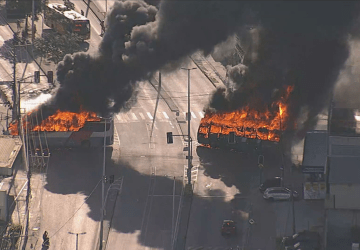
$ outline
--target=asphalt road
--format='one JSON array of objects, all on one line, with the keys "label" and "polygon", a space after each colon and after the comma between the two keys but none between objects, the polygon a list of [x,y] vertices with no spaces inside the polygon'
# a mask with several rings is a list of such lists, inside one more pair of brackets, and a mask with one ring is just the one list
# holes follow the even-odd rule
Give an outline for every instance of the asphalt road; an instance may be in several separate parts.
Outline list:
[{"label": "asphalt road", "polygon": [[[116,178],[123,177],[122,189],[116,200],[114,214],[108,213],[105,220],[111,220],[111,226],[106,249],[171,249],[172,235],[178,218],[180,195],[182,191],[186,151],[182,150],[186,144],[181,137],[174,137],[174,144],[166,145],[166,133],[171,131],[175,134],[187,134],[186,123],[178,123],[176,118],[184,120],[187,109],[187,91],[188,75],[186,70],[180,70],[162,76],[162,84],[180,111],[179,117],[172,113],[164,100],[160,100],[156,114],[154,114],[157,93],[149,83],[145,82],[140,85],[137,100],[129,109],[115,115],[115,126],[119,139],[107,156],[107,175],[114,174]],[[277,204],[266,203],[258,192],[259,172],[256,166],[256,156],[245,157],[240,154],[196,147],[195,141],[193,165],[200,168],[195,178],[195,195],[192,206],[186,244],[188,249],[205,246],[224,250],[232,246],[254,246],[265,247],[276,233],[273,226],[276,219],[275,210],[280,208]],[[101,177],[102,151],[80,152],[70,152],[62,151],[53,155],[48,172],[46,190],[44,194],[41,229],[49,231],[51,239],[51,246],[55,249],[72,249],[76,240],[68,232],[78,233],[87,232],[79,237],[79,249],[94,249],[98,238],[98,225],[100,213],[100,187],[91,193]],[[203,109],[207,104],[215,87],[199,69],[191,70],[191,136],[195,139],[200,121],[204,114]],[[222,220],[231,218],[237,222],[239,230],[237,237],[226,239],[219,234]],[[92,25],[92,31],[89,52],[94,52],[100,41],[99,33],[100,29],[97,18],[89,11],[88,16]],[[266,160],[276,173],[280,160],[279,155],[269,151]],[[255,221],[262,221],[261,226],[255,225],[247,235],[248,221],[252,209]],[[75,1],[77,11],[86,9],[85,4],[81,1]],[[191,68],[196,66],[189,60],[184,66]],[[174,184],[175,175],[175,196],[173,196]],[[288,206],[283,205],[286,212]]]}]

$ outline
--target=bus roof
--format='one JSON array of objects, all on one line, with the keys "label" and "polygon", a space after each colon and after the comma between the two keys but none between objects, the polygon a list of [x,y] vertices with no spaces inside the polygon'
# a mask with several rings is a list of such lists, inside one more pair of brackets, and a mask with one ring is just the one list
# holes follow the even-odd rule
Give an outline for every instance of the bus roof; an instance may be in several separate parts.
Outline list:
[{"label": "bus roof", "polygon": [[53,4],[48,4],[48,7],[55,10],[56,11],[62,14],[66,17],[73,20],[87,20],[89,19],[79,13],[73,10],[68,11],[66,6],[63,4],[55,3],[51,3]]}]

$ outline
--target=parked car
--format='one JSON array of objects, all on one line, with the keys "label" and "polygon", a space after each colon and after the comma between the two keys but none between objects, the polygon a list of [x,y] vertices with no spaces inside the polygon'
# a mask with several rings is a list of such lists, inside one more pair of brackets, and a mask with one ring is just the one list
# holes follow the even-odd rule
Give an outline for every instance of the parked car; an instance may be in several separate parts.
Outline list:
[{"label": "parked car", "polygon": [[264,181],[259,187],[260,192],[262,192],[262,193],[268,188],[277,187],[281,187],[281,177],[273,177],[275,178],[271,178]]},{"label": "parked car", "polygon": [[313,247],[310,249],[320,249],[321,245],[321,238],[318,232],[314,232],[306,230],[301,232],[300,232],[289,237],[284,237],[282,241],[283,245],[284,245],[285,249],[308,249],[304,247]]},{"label": "parked car", "polygon": [[[291,191],[289,188],[283,187],[273,187],[271,188],[267,188],[264,193],[263,198],[271,201],[278,200],[290,200],[291,196]],[[298,198],[299,196],[299,194],[295,191],[293,191],[293,196],[294,198]]]},{"label": "parked car", "polygon": [[229,236],[237,234],[236,233],[236,226],[234,221],[230,220],[224,220],[222,226],[221,231],[221,233],[224,237],[225,235]]},{"label": "parked car", "polygon": [[287,250],[319,250],[321,249],[321,245],[320,242],[312,241],[301,241],[303,242],[298,242],[296,243],[292,246],[285,246],[284,249]]}]

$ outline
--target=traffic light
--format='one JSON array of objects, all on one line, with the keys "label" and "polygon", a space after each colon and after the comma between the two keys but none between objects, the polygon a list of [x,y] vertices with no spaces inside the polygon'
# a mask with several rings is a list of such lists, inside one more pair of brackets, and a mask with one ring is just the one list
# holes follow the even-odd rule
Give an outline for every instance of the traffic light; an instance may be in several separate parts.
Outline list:
[{"label": "traffic light", "polygon": [[112,184],[114,181],[114,175],[110,175],[109,183]]},{"label": "traffic light", "polygon": [[172,144],[173,142],[173,137],[172,132],[167,132],[167,144]]},{"label": "traffic light", "polygon": [[40,83],[40,71],[35,71],[34,74],[34,79],[35,83]]},{"label": "traffic light", "polygon": [[53,71],[48,71],[47,74],[48,83],[53,83]]},{"label": "traffic light", "polygon": [[231,132],[230,131],[228,140],[229,144],[235,144],[235,132]]}]

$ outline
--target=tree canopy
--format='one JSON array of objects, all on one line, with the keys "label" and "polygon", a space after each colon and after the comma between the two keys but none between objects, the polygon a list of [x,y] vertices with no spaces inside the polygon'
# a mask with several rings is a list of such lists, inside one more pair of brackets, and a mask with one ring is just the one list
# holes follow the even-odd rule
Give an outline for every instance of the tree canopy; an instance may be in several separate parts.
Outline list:
[{"label": "tree canopy", "polygon": [[66,34],[62,35],[54,33],[48,34],[42,37],[34,39],[34,43],[35,55],[45,57],[50,60],[56,63],[60,62],[66,54],[72,54],[81,50],[81,45],[82,39],[76,34]]},{"label": "tree canopy", "polygon": [[[7,0],[6,3],[6,7],[8,14],[11,13],[9,14],[15,13],[16,15],[20,15],[25,17],[27,15],[31,15],[32,13],[32,0]],[[37,14],[41,12],[42,10],[42,0],[34,0],[35,10],[35,14]],[[45,1],[45,3],[47,2],[49,1]]]}]

